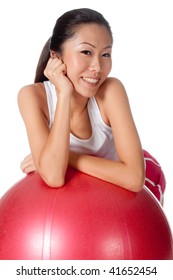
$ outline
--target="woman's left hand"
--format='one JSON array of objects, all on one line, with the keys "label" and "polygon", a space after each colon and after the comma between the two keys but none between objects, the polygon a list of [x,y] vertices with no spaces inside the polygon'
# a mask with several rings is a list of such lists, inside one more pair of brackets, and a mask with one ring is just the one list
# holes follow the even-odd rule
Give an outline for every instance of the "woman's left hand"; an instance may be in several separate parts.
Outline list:
[{"label": "woman's left hand", "polygon": [[29,154],[28,156],[24,158],[24,159],[21,163],[20,167],[23,173],[29,174],[30,173],[36,171],[36,169],[32,156],[32,154]]}]

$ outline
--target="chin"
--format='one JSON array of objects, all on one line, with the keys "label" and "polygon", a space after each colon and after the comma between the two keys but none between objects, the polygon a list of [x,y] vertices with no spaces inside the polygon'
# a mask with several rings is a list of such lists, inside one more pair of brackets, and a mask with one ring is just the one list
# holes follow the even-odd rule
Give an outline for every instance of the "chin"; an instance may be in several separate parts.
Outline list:
[{"label": "chin", "polygon": [[101,85],[93,87],[92,88],[80,86],[76,87],[75,88],[76,93],[77,93],[83,96],[84,97],[88,98],[92,97],[96,95],[98,90],[100,86]]},{"label": "chin", "polygon": [[95,90],[90,91],[92,90],[88,91],[90,90],[81,90],[76,92],[78,93],[78,94],[86,98],[90,98],[96,95],[97,91],[98,90],[93,91]]}]

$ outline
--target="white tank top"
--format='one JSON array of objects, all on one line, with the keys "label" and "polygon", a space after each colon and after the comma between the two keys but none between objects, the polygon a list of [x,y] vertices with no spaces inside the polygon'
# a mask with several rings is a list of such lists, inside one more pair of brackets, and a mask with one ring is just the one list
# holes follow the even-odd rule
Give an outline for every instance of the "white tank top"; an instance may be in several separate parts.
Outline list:
[{"label": "white tank top", "polygon": [[[92,129],[92,134],[90,138],[86,139],[81,139],[77,137],[70,133],[70,150],[79,153],[92,155],[104,158],[116,160],[118,159],[117,153],[116,153],[114,140],[111,127],[108,126],[103,120],[101,116],[99,108],[95,98],[91,97],[88,102],[87,107],[91,125]],[[46,92],[50,121],[49,127],[51,128],[54,118],[56,108],[57,100],[57,96],[54,85],[49,81],[45,81],[44,84]]]}]

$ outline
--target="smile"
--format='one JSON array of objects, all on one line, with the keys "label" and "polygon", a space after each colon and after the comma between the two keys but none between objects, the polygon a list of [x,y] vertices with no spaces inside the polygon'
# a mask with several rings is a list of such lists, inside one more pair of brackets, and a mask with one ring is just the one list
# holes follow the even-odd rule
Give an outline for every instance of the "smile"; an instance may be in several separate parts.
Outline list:
[{"label": "smile", "polygon": [[99,79],[91,78],[87,77],[83,77],[82,79],[87,82],[93,84],[97,84],[99,81]]}]

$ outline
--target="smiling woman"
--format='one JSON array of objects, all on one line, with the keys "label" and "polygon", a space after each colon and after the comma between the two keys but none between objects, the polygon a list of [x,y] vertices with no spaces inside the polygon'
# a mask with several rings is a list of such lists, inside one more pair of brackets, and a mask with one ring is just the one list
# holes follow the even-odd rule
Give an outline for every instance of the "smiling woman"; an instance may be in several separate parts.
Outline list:
[{"label": "smiling woman", "polygon": [[[112,40],[108,32],[106,27],[104,25],[100,25],[93,23],[85,24],[75,28],[76,32],[74,36],[66,41],[63,46],[63,50],[60,54],[55,52],[53,53],[55,60],[56,57],[60,58],[67,67],[66,70],[66,74],[70,79],[74,86],[75,92],[79,93],[85,97],[89,97],[94,96],[97,92],[100,86],[105,80],[110,72],[111,68],[111,48]],[[95,36],[95,34],[102,34],[102,36]]]},{"label": "smiling woman", "polygon": [[64,14],[57,20],[51,37],[44,47],[39,60],[34,84],[22,88],[19,93],[18,98],[20,111],[26,126],[31,151],[31,155],[25,158],[21,165],[22,170],[26,173],[37,170],[45,182],[51,187],[60,187],[64,185],[67,166],[69,165],[83,172],[135,192],[139,191],[143,188],[145,177],[144,156],[139,136],[133,118],[124,86],[117,78],[108,78],[112,65],[111,53],[113,42],[113,36],[108,22],[101,14],[93,10],[85,8],[72,10]]}]

